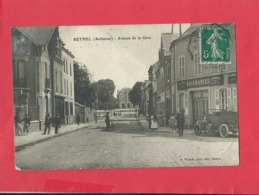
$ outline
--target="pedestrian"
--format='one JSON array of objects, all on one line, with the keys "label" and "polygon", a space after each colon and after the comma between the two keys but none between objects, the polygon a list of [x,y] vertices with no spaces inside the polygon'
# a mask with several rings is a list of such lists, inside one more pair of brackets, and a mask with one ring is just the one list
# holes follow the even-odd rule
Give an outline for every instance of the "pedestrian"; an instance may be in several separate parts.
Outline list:
[{"label": "pedestrian", "polygon": [[14,118],[15,128],[15,135],[18,136],[22,135],[22,125],[20,123],[20,119],[18,115],[17,114]]},{"label": "pedestrian", "polygon": [[28,135],[28,133],[31,119],[30,121],[30,117],[29,119],[28,114],[26,114],[24,119],[21,120],[21,122],[24,122],[23,129],[23,133],[26,135]]},{"label": "pedestrian", "polygon": [[157,130],[158,128],[157,115],[151,115],[151,130]]},{"label": "pedestrian", "polygon": [[180,111],[177,115],[176,117],[177,123],[177,127],[179,132],[179,136],[183,136],[184,125],[185,121],[184,116],[184,109],[180,109]]},{"label": "pedestrian", "polygon": [[176,118],[174,113],[173,112],[169,120],[169,123],[173,132],[174,128],[175,130],[176,122]]},{"label": "pedestrian", "polygon": [[48,128],[48,133],[49,135],[50,131],[52,120],[48,112],[45,117],[45,120],[43,125],[45,125],[44,131],[43,135],[45,135]]},{"label": "pedestrian", "polygon": [[106,130],[108,131],[110,127],[110,122],[109,111],[108,113],[107,111],[105,120],[106,124]]},{"label": "pedestrian", "polygon": [[77,124],[80,125],[80,115],[77,115],[76,120]]},{"label": "pedestrian", "polygon": [[53,123],[55,130],[55,134],[58,134],[58,130],[61,126],[61,121],[59,113],[57,113],[55,119],[54,117]]}]

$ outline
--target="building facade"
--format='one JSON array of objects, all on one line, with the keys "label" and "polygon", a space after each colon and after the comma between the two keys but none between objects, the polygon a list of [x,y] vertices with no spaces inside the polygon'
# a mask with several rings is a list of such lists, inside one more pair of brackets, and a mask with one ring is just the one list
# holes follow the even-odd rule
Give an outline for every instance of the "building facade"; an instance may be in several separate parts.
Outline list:
[{"label": "building facade", "polygon": [[51,104],[52,100],[51,93],[51,73],[49,55],[48,48],[49,42],[55,30],[55,27],[40,27],[36,28],[30,27],[18,27],[12,29],[12,42],[13,50],[12,48],[13,68],[13,78],[14,100],[14,115],[19,117],[20,119],[24,118],[25,114],[28,114],[32,121],[32,124],[39,124],[39,122],[44,120],[44,115],[51,110]]},{"label": "building facade", "polygon": [[75,121],[75,107],[74,88],[74,74],[73,61],[74,57],[72,53],[63,46],[61,52],[63,64],[63,73],[61,74],[62,84],[63,93],[65,97],[64,102],[64,109],[65,117],[64,115],[65,124],[73,124]]},{"label": "building facade", "polygon": [[134,108],[133,104],[131,103],[129,99],[129,95],[128,95],[131,90],[130,88],[122,88],[121,90],[117,92],[117,96],[119,107],[120,108]]},{"label": "building facade", "polygon": [[212,64],[201,64],[200,59],[201,55],[199,49],[200,40],[199,38],[200,28],[203,24],[193,24],[184,32],[182,36],[172,42],[171,48],[171,79],[172,77],[171,86],[171,93],[172,101],[172,109],[174,113],[179,112],[180,108],[185,110],[185,120],[186,126],[191,128],[197,120],[203,118],[206,113],[209,113],[219,109],[223,110],[231,108],[237,112],[237,96],[236,63],[235,24],[229,24],[221,24],[224,28],[228,28],[231,39],[231,62],[228,64],[224,63]]}]

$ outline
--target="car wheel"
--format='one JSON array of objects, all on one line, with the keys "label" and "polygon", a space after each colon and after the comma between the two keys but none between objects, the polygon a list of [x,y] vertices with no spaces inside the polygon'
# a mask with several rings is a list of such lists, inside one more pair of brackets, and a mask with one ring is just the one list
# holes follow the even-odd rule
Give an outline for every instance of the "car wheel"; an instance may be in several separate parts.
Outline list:
[{"label": "car wheel", "polygon": [[223,137],[227,137],[229,132],[229,128],[228,125],[225,124],[221,124],[219,130],[220,136]]},{"label": "car wheel", "polygon": [[195,125],[194,127],[194,131],[196,135],[200,136],[202,132],[200,126],[199,125]]}]

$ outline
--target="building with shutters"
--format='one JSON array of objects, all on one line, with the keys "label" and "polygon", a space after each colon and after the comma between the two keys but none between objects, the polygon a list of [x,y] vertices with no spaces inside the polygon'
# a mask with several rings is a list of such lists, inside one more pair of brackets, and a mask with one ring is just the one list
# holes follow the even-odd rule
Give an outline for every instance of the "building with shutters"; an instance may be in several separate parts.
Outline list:
[{"label": "building with shutters", "polygon": [[63,93],[65,98],[64,101],[64,120],[65,124],[71,124],[75,123],[75,107],[74,88],[74,70],[73,65],[74,55],[67,49],[63,46],[61,51],[63,64],[63,79],[62,77]]},{"label": "building with shutters", "polygon": [[193,24],[177,39],[173,41],[170,47],[171,55],[171,90],[172,112],[177,113],[182,107],[185,111],[185,123],[187,127],[192,128],[195,122],[199,119],[203,118],[205,113],[209,113],[219,109],[221,110],[230,109],[237,111],[237,90],[236,67],[236,55],[235,32],[235,25],[231,23],[221,23],[222,26],[229,29],[231,39],[230,43],[231,51],[231,59],[230,63],[206,64],[202,64],[200,61],[200,54],[199,50],[200,38],[199,36],[201,24]]}]

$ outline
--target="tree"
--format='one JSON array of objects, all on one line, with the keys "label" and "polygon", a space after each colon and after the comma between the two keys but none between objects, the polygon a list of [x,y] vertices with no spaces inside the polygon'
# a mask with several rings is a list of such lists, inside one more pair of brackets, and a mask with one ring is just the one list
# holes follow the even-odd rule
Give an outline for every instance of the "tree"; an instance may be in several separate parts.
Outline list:
[{"label": "tree", "polygon": [[141,101],[141,87],[143,84],[143,82],[136,82],[132,89],[129,93],[129,98],[131,102],[132,102],[134,106],[139,105],[140,105]]},{"label": "tree", "polygon": [[91,85],[94,89],[96,93],[95,94],[98,99],[98,109],[102,109],[105,110],[110,109],[114,109],[116,106],[116,102],[117,102],[116,98],[113,97],[114,92],[115,88],[115,86],[113,80],[107,79],[103,79],[96,82],[91,84]]},{"label": "tree", "polygon": [[92,107],[92,104],[95,100],[95,91],[91,84],[89,71],[86,69],[81,69],[79,66],[78,62],[74,62],[74,83],[75,97],[75,101],[81,104],[85,105],[89,107]]}]

